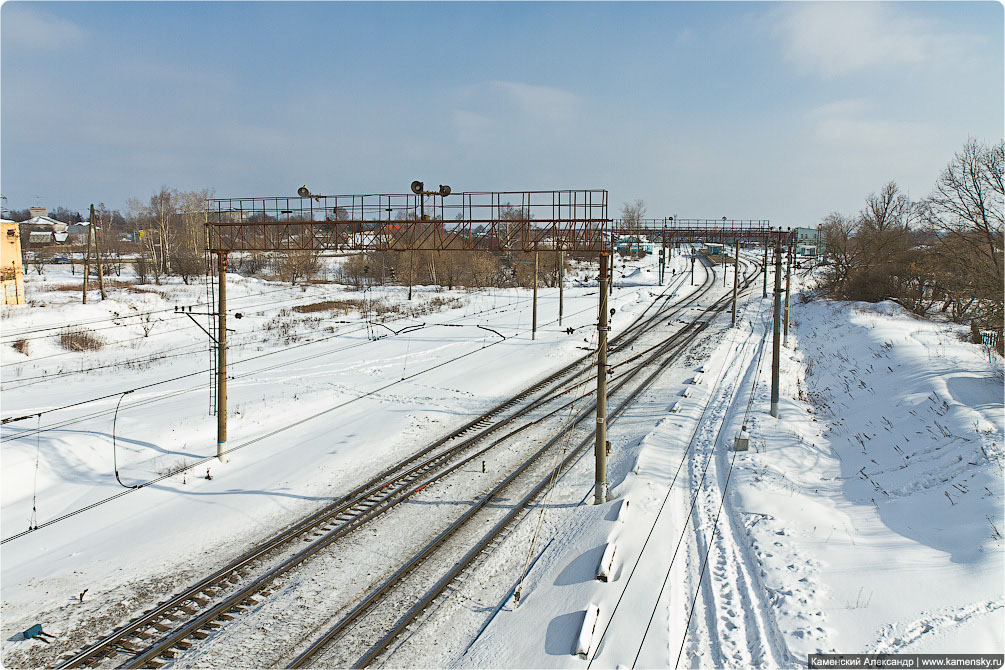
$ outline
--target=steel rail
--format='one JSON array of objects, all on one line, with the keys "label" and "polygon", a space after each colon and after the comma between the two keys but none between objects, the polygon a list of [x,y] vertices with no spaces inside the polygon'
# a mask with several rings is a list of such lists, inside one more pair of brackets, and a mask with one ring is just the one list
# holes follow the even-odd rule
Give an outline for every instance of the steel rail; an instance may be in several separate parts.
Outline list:
[{"label": "steel rail", "polygon": [[[493,448],[513,435],[540,422],[545,417],[541,417],[498,439],[483,449],[466,457],[434,475],[425,483],[414,489],[415,481],[411,480],[361,512],[358,516],[347,520],[340,526],[252,582],[212,608],[178,628],[160,641],[120,666],[128,668],[150,666],[157,657],[172,654],[171,649],[181,644],[188,645],[185,639],[196,634],[221,616],[228,615],[252,602],[251,598],[263,590],[275,579],[314,555],[333,542],[393,508],[433,482],[446,476]],[[509,423],[515,417],[511,417],[483,431],[477,436],[465,441],[464,446],[476,443],[498,428]],[[442,454],[435,457],[429,463],[441,461]],[[462,449],[452,448],[449,455],[454,455]],[[549,415],[561,411],[561,407],[551,411]],[[482,423],[486,417],[480,417],[475,423]],[[661,313],[651,318],[664,318]],[[706,291],[713,286],[710,281]],[[538,385],[544,385],[549,380],[545,380]],[[541,404],[541,400],[531,404]],[[562,394],[554,394],[552,398]]]},{"label": "steel rail", "polygon": [[[358,487],[330,505],[310,515],[179,594],[167,600],[76,654],[68,657],[58,667],[76,667],[98,658],[107,658],[118,654],[121,650],[136,651],[123,644],[123,640],[137,637],[136,633],[165,618],[165,614],[185,607],[192,608],[194,604],[205,605],[206,593],[223,582],[232,581],[232,575],[276,548],[327,523],[393,484],[402,483],[392,494],[405,488],[409,483],[429,470],[462,447],[466,447],[498,429],[520,414],[492,426],[454,448],[408,470],[403,469],[438,447],[476,427],[482,427],[489,419],[556,380],[568,383],[563,377],[590,357],[584,356],[543,380],[535,383],[412,456],[387,468],[365,484]],[[663,299],[664,307],[643,322],[647,308],[616,340],[634,341],[652,320],[665,317],[662,312],[670,296],[664,296],[674,285],[669,285],[653,304]],[[522,414],[542,404],[547,398],[540,398],[523,410]],[[694,297],[681,304],[681,309],[698,297]],[[389,495],[375,502],[387,501]]]},{"label": "steel rail", "polygon": [[[356,606],[322,636],[296,658],[288,667],[302,667],[333,639],[379,603],[392,588],[416,568],[463,525],[562,438],[592,416],[595,401],[575,419],[550,439],[544,446],[466,512]],[[474,559],[540,492],[551,480],[550,473],[539,485],[481,540],[475,546],[426,596],[395,624],[394,628],[361,658],[353,667],[364,667],[386,648],[403,629],[440,594],[453,579],[467,568]],[[612,412],[609,420],[615,419],[644,390],[649,387],[654,380],[677,355],[708,327],[710,319],[702,322],[701,317],[713,312],[722,313],[731,297],[725,296],[706,309],[686,327],[667,340],[660,350],[638,365],[610,390],[609,395],[614,395],[654,360],[666,355],[655,370]],[[583,448],[592,443],[592,432],[563,462],[560,469],[580,456]],[[744,284],[745,292],[756,275],[756,271],[749,275]],[[668,355],[670,349],[677,349]]]}]

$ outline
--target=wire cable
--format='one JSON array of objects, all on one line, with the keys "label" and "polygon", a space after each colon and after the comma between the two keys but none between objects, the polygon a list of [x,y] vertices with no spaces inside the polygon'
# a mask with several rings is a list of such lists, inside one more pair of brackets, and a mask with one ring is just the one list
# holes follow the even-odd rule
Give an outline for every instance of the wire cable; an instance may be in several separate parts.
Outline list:
[{"label": "wire cable", "polygon": [[122,482],[117,465],[117,452],[116,435],[117,419],[122,399],[128,394],[134,392],[131,390],[122,393],[116,406],[113,422],[112,438],[113,442],[113,466],[115,477],[119,484],[128,489],[139,488],[135,485],[126,485]]}]

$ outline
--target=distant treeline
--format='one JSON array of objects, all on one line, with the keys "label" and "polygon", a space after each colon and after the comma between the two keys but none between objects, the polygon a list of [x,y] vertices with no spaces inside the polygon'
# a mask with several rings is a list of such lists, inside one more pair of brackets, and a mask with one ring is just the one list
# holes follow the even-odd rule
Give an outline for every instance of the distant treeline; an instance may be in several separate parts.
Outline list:
[{"label": "distant treeline", "polygon": [[974,330],[990,330],[1001,334],[1005,317],[1005,276],[1003,272],[1003,228],[1005,142],[991,147],[972,139],[951,160],[928,197],[918,201],[909,200],[892,181],[866,198],[863,210],[852,216],[836,212],[827,215],[820,226],[826,236],[827,258],[824,287],[831,296],[842,299],[874,302],[891,298],[921,316],[938,309],[957,323],[969,323]]}]

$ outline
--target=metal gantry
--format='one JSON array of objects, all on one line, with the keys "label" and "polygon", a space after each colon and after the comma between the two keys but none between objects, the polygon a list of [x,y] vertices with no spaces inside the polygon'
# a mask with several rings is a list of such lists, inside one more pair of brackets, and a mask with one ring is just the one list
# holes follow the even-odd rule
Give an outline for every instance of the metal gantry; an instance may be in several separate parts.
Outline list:
[{"label": "metal gantry", "polygon": [[464,251],[509,253],[555,251],[560,264],[564,253],[597,253],[600,261],[600,294],[598,318],[596,469],[595,503],[606,502],[606,410],[605,406],[607,321],[606,299],[610,286],[609,262],[618,235],[636,234],[666,245],[698,242],[780,244],[795,234],[772,229],[768,220],[682,219],[671,217],[634,222],[614,221],[607,218],[608,196],[607,190],[495,191],[464,192],[451,195],[449,189],[426,193],[421,186],[412,193],[328,195],[311,194],[304,186],[299,197],[284,196],[210,199],[207,203],[207,252],[216,255],[219,279],[218,389],[218,458],[226,460],[226,377],[225,280],[228,254],[238,252]]}]

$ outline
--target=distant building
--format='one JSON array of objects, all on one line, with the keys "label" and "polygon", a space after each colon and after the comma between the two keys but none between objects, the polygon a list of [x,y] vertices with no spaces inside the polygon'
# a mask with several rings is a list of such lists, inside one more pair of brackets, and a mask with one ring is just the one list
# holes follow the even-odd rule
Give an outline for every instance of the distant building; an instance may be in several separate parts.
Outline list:
[{"label": "distant building", "polygon": [[808,257],[816,257],[826,253],[826,241],[824,231],[814,228],[809,228],[797,227],[795,230],[797,234],[795,252],[797,256]]},{"label": "distant building", "polygon": [[0,218],[0,291],[2,291],[4,305],[25,305],[25,299],[19,226],[16,222]]},{"label": "distant building", "polygon": [[22,228],[29,231],[28,242],[31,247],[66,243],[68,236],[69,224],[48,217],[46,208],[30,208],[30,212],[33,216],[27,220],[19,223]]},{"label": "distant building", "polygon": [[74,224],[70,224],[67,229],[69,242],[75,244],[86,244],[88,240],[89,222],[84,221]]},{"label": "distant building", "polygon": [[616,243],[616,249],[620,252],[624,253],[645,254],[653,253],[654,248],[654,244],[650,242],[643,236],[629,235],[620,236]]}]

